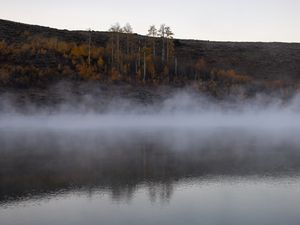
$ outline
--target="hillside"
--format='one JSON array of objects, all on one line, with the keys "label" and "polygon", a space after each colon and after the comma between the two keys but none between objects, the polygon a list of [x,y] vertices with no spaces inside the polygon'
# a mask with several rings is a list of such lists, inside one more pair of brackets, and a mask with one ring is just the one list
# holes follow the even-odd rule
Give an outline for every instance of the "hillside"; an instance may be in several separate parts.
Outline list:
[{"label": "hillside", "polygon": [[[182,85],[189,84],[198,85],[201,90],[211,92],[217,95],[230,92],[238,86],[242,86],[254,91],[267,88],[273,89],[290,87],[298,88],[300,83],[300,43],[219,42],[188,40],[152,38],[135,34],[60,30],[46,27],[18,23],[4,20],[0,20],[0,74],[1,86],[20,87],[43,86],[61,80],[96,80],[103,83],[129,83],[135,85],[146,84]],[[89,53],[89,36],[91,40],[91,47]],[[170,47],[166,51],[165,46]]]}]

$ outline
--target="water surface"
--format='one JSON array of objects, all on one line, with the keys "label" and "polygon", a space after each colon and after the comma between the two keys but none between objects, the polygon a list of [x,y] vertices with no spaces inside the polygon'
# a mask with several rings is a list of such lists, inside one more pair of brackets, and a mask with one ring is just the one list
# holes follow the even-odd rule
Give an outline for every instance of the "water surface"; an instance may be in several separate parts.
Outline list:
[{"label": "water surface", "polygon": [[96,127],[81,129],[67,129],[57,126],[27,126],[3,126],[0,133],[0,212],[1,224],[10,225],[20,225],[57,224],[61,225],[106,224],[169,225],[184,224],[232,225],[237,224],[298,224],[300,217],[298,211],[300,204],[300,151],[296,128],[264,129],[246,128],[242,126],[201,128],[191,127],[185,129],[177,127],[142,127],[137,126],[129,128],[116,126],[110,129],[100,129]]}]

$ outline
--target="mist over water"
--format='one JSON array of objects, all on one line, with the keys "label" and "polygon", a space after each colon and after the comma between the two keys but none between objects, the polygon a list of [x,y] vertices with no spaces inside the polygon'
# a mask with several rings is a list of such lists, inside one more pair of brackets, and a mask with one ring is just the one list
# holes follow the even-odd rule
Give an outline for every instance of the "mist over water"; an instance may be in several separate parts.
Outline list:
[{"label": "mist over water", "polygon": [[[78,136],[78,139],[102,138],[104,142],[115,143],[117,139],[131,141],[147,139],[159,143],[163,143],[172,148],[184,150],[196,145],[200,147],[210,139],[216,144],[231,144],[235,143],[241,146],[249,144],[261,145],[265,147],[277,147],[283,144],[295,147],[300,147],[298,135],[300,128],[300,96],[296,95],[292,99],[285,100],[275,97],[259,96],[249,99],[243,99],[233,98],[222,100],[213,99],[192,91],[174,91],[159,98],[152,98],[144,100],[139,97],[135,98],[124,97],[120,93],[108,96],[99,91],[98,92],[90,90],[84,94],[75,94],[69,91],[60,90],[56,96],[56,100],[50,101],[51,93],[39,102],[33,99],[7,94],[1,96],[0,125],[0,131],[10,135],[6,139],[18,135],[18,140],[29,136],[28,141],[35,140],[37,135],[49,132],[59,136],[59,140],[69,136]],[[95,140],[91,140],[84,148],[94,144]]]},{"label": "mist over water", "polygon": [[[47,96],[36,101],[18,96],[16,97],[10,94],[0,96],[1,103],[0,112],[0,128],[4,129],[23,128],[35,129],[39,128],[50,129],[74,130],[89,129],[106,130],[123,128],[124,129],[140,129],[144,130],[153,129],[200,129],[198,130],[213,128],[235,128],[277,130],[284,128],[300,128],[300,95],[295,95],[293,98],[284,100],[265,96],[259,96],[247,99],[230,98],[227,100],[219,100],[207,97],[198,93],[187,91],[172,92],[169,96],[161,96],[157,99],[151,98],[145,100],[142,98],[128,98],[117,95],[111,96],[101,95],[101,92],[94,95],[92,91],[81,96],[66,92],[59,93],[56,97]],[[49,101],[52,97],[53,101]]]},{"label": "mist over water", "polygon": [[[183,224],[199,224],[199,212],[205,224],[253,224],[253,216],[256,223],[269,224],[279,221],[278,211],[286,215],[283,220],[293,223],[299,219],[292,207],[299,205],[300,199],[296,188],[299,183],[300,161],[300,99],[298,95],[284,100],[276,97],[258,96],[250,99],[232,98],[220,100],[187,90],[158,93],[137,91],[133,96],[126,96],[127,91],[119,90],[112,94],[106,91],[90,89],[79,94],[69,90],[53,90],[51,94],[35,93],[31,96],[11,93],[1,95],[0,125],[0,217],[8,224],[38,224],[42,221],[46,224],[61,224],[64,219],[60,216],[59,211],[78,214],[65,224],[103,223],[108,224]],[[230,204],[227,209],[219,207],[226,203],[221,201],[225,196],[223,191],[232,196],[225,201]],[[262,193],[268,193],[272,201],[263,208],[263,203],[268,201]],[[39,215],[39,220],[23,220],[22,214],[31,219],[34,214]],[[96,212],[95,208],[104,209],[108,207],[107,214]],[[58,206],[58,210],[47,214],[54,204]],[[149,212],[157,216],[155,220],[149,217]],[[214,214],[221,220],[217,220],[209,216]],[[20,215],[11,220],[12,213]],[[41,204],[40,209],[34,208],[35,204]],[[244,211],[240,209],[241,205],[247,206]],[[258,208],[267,214],[257,213]],[[121,216],[112,218],[115,212]],[[281,203],[284,207],[274,207]],[[50,217],[56,217],[55,223]],[[156,211],[157,206],[162,212]]]}]

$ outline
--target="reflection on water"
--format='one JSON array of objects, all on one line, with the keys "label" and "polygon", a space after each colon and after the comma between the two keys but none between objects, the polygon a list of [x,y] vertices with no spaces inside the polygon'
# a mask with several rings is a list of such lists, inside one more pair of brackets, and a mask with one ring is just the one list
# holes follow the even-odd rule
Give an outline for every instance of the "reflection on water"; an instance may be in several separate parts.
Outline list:
[{"label": "reflection on water", "polygon": [[89,130],[73,132],[62,130],[44,130],[36,128],[32,130],[0,130],[0,212],[1,224],[10,225],[63,224],[205,224],[296,224],[300,219],[297,209],[300,205],[300,147],[295,131],[281,132],[280,138],[276,132],[252,131],[241,129],[195,130],[176,132],[170,129],[164,130],[141,131],[137,130],[101,131]]}]

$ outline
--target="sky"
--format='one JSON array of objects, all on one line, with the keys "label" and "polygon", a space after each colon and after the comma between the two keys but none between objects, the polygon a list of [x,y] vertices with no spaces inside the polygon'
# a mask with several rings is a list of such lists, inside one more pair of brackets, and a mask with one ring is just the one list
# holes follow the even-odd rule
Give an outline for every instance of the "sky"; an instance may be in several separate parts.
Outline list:
[{"label": "sky", "polygon": [[158,26],[163,23],[169,25],[175,34],[175,38],[196,39],[218,41],[261,41],[300,42],[300,0],[163,0],[105,0],[107,1],[86,0],[0,0],[0,18],[26,23],[47,26],[61,29],[80,30],[85,30],[89,28],[98,31],[103,31],[108,30],[110,26],[118,22],[122,25],[130,23],[136,33],[142,34],[146,34],[149,26],[153,24]]}]

